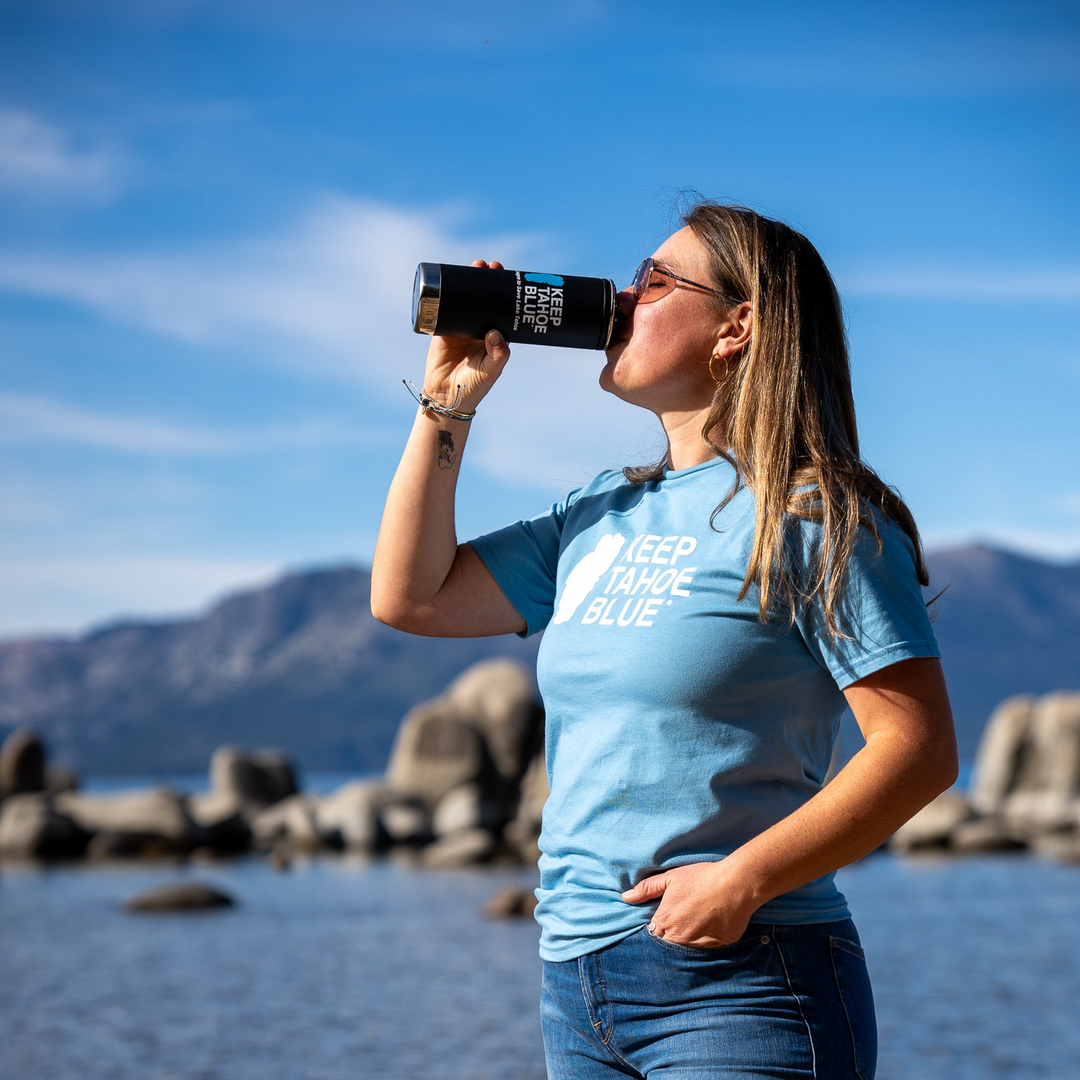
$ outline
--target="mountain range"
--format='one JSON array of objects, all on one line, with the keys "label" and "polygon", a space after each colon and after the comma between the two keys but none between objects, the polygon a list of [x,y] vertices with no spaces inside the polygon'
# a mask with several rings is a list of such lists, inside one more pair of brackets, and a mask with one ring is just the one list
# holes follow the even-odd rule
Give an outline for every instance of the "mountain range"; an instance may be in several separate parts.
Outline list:
[{"label": "mountain range", "polygon": [[[357,567],[342,567],[289,574],[271,585],[230,595],[201,616],[171,621],[128,621],[102,626],[80,637],[0,641],[0,737],[17,725],[32,725],[45,740],[52,761],[85,774],[165,773],[204,770],[212,751],[223,743],[282,748],[305,769],[369,772],[382,769],[401,716],[414,704],[440,692],[459,671],[481,658],[507,655],[533,665],[539,638],[430,639],[402,634],[373,620],[368,605],[370,574]],[[1080,562],[1060,565],[982,545],[928,555],[933,595],[948,586],[933,608],[964,759],[971,759],[986,718],[1001,699],[1014,694],[1080,688]]]},{"label": "mountain range", "polygon": [[1001,699],[1018,694],[1041,694],[1059,690],[1080,690],[1080,560],[1062,565],[986,546],[970,546],[927,555],[931,579],[928,597],[946,589],[932,610],[957,726],[961,757],[972,758],[985,721]]}]

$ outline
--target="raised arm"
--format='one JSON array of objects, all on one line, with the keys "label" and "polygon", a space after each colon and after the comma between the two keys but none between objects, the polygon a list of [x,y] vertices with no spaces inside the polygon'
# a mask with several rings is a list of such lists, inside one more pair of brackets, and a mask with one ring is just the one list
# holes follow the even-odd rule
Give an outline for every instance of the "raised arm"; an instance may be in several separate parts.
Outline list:
[{"label": "raised arm", "polygon": [[[454,504],[461,458],[471,423],[419,409],[385,504],[372,566],[371,611],[378,620],[402,630],[422,635],[456,637],[486,636],[525,630],[525,621],[508,600],[472,547],[457,543]],[[466,414],[473,412],[504,369],[511,352],[500,334],[492,330],[482,342],[434,337],[429,348],[423,386],[425,393],[438,402]],[[501,269],[500,263],[476,261],[473,265]]]}]

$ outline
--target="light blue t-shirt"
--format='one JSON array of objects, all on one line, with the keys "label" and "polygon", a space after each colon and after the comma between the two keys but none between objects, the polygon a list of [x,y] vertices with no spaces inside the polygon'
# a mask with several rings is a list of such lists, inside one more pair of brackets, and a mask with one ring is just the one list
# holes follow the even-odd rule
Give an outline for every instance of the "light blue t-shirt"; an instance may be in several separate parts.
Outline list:
[{"label": "light blue t-shirt", "polygon": [[[908,658],[939,655],[916,576],[912,545],[901,529],[881,520],[883,552],[865,528],[849,566],[847,638],[829,636],[819,603],[807,603],[792,625],[785,614],[760,623],[756,588],[738,601],[754,533],[754,495],[744,487],[710,524],[711,514],[731,487],[735,471],[719,458],[645,484],[631,485],[618,473],[605,473],[542,515],[471,542],[527,626],[528,634],[546,630],[538,655],[538,680],[546,711],[546,748],[550,793],[543,815],[537,918],[541,926],[541,955],[547,960],[568,960],[614,943],[648,922],[656,905],[628,905],[619,894],[646,877],[680,864],[720,859],[808,801],[823,785],[845,700],[840,690],[873,671]],[[754,918],[779,923],[821,922],[847,917],[847,907],[830,874],[767,902]],[[800,521],[792,555],[806,567],[821,526]]]}]

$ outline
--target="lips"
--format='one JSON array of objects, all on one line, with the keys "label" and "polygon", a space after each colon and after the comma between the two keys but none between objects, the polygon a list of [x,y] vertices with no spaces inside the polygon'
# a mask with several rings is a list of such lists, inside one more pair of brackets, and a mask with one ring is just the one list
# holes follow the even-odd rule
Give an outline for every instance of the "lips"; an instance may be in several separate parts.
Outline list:
[{"label": "lips", "polygon": [[613,328],[609,346],[626,342],[633,335],[633,311],[627,311],[617,308],[615,314]]}]

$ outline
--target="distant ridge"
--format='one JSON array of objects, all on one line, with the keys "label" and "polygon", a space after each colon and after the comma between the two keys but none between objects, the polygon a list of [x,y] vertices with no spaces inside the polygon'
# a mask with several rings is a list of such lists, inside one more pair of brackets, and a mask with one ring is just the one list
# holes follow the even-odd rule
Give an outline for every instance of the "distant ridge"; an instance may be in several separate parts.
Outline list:
[{"label": "distant ridge", "polygon": [[1016,694],[1039,694],[1061,689],[1080,690],[1080,560],[1061,565],[986,545],[971,545],[927,555],[931,579],[928,597],[948,587],[936,606],[935,630],[943,653],[943,663],[953,702],[962,757],[972,757],[982,728],[991,710],[1004,698]]},{"label": "distant ridge", "polygon": [[[497,638],[450,640],[411,637],[378,624],[369,612],[370,574],[353,566],[292,573],[270,585],[229,595],[201,616],[167,621],[127,621],[101,626],[76,639],[40,638],[0,643],[0,734],[19,724],[33,725],[44,737],[55,761],[89,774],[203,771],[214,748],[226,742],[281,747],[307,769],[368,771],[382,768],[401,715],[413,704],[441,691],[460,670],[484,656],[511,655],[533,664],[539,639]],[[1007,695],[1080,688],[1080,562],[1061,566],[984,545],[929,554],[932,595],[949,586],[936,606],[936,620],[964,758],[972,757],[983,725],[993,707]]]},{"label": "distant ridge", "polygon": [[0,729],[28,723],[41,732],[54,759],[89,774],[155,773],[205,770],[212,750],[226,742],[285,748],[307,769],[368,771],[382,768],[401,715],[414,703],[439,693],[462,668],[487,655],[513,655],[533,664],[537,642],[514,637],[450,640],[411,637],[376,622],[369,610],[370,574],[355,567],[292,573],[270,585],[229,595],[202,616],[182,620],[110,623],[75,639],[37,639],[0,643]]}]

